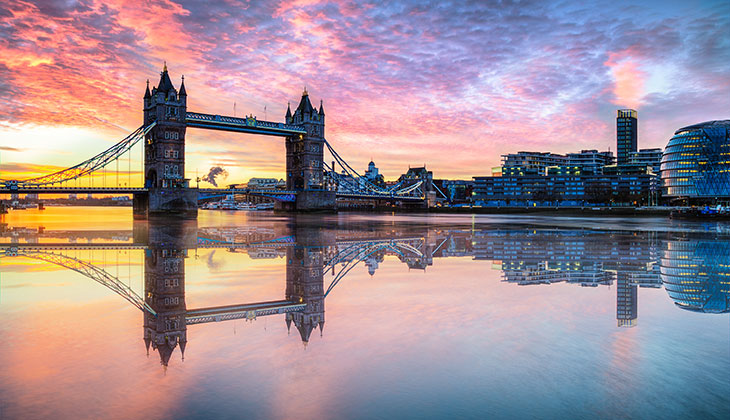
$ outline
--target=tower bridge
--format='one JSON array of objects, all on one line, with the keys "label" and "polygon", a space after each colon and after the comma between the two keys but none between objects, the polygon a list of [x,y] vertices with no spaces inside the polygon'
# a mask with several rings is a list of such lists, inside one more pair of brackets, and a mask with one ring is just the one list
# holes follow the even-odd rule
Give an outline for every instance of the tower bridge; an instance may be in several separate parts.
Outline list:
[{"label": "tower bridge", "polygon": [[[133,212],[136,219],[145,219],[151,216],[179,216],[185,218],[197,217],[198,201],[201,195],[244,194],[275,199],[277,211],[334,211],[337,199],[408,203],[412,205],[426,205],[425,197],[430,187],[428,181],[408,180],[387,188],[376,186],[355,171],[332,147],[325,137],[325,114],[322,100],[318,108],[313,106],[306,88],[294,112],[289,105],[283,122],[264,121],[252,116],[243,118],[187,111],[187,92],[183,77],[178,90],[174,85],[165,64],[158,84],[150,89],[149,80],[143,98],[143,125],[112,147],[77,165],[48,175],[22,180],[0,180],[0,194],[133,194]],[[239,189],[231,188],[191,188],[189,179],[185,178],[187,128],[203,129],[280,137],[285,141],[286,186],[284,190]],[[119,161],[131,155],[131,149],[139,143],[143,149],[142,175],[141,185],[122,185],[119,181]],[[94,185],[94,177],[113,169],[117,170],[117,182],[113,185]],[[325,151],[331,155],[331,166],[325,160]],[[78,186],[80,180],[87,180],[90,185]],[[341,174],[336,171],[337,164],[342,169]]]}]

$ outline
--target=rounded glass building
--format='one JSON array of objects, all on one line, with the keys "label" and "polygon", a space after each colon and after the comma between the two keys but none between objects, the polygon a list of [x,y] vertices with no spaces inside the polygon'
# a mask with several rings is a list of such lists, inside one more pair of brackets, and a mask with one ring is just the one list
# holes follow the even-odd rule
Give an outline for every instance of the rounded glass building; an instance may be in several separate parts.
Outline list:
[{"label": "rounded glass building", "polygon": [[730,119],[720,121],[711,121],[680,128],[670,140],[663,154],[661,164],[661,179],[662,193],[664,197],[675,198],[725,199],[730,198]]},{"label": "rounded glass building", "polygon": [[695,312],[716,313],[725,313],[730,312],[730,264],[727,259],[730,252],[730,243],[720,240],[695,240],[688,238],[682,240],[669,240],[663,246],[660,264],[660,277],[668,294],[678,307]]}]

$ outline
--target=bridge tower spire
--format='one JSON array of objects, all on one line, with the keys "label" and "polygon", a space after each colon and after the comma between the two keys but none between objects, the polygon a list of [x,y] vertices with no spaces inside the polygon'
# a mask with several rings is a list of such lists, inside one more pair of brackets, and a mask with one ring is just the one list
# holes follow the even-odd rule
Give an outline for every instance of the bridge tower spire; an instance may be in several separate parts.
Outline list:
[{"label": "bridge tower spire", "polygon": [[185,258],[187,258],[187,248],[192,246],[197,238],[197,224],[187,221],[170,219],[159,221],[152,220],[135,232],[135,236],[146,236],[146,238],[134,238],[149,244],[144,259],[145,302],[156,311],[156,315],[144,311],[144,339],[148,352],[150,346],[159,353],[161,365],[167,366],[175,348],[179,347],[183,358],[187,339],[185,288]]},{"label": "bridge tower spire", "polygon": [[278,209],[283,210],[310,211],[331,211],[335,209],[335,191],[326,191],[324,183],[324,171],[323,166],[325,142],[325,131],[324,114],[322,104],[319,111],[313,107],[306,88],[302,94],[299,104],[292,115],[289,107],[286,115],[287,123],[300,126],[306,130],[306,134],[291,136],[286,138],[286,177],[287,189],[297,191],[296,203],[277,202]]},{"label": "bridge tower spire", "polygon": [[191,217],[197,217],[197,191],[189,189],[189,180],[184,178],[185,170],[185,146],[187,95],[184,84],[184,77],[179,91],[175,88],[171,80],[165,63],[157,86],[145,92],[143,114],[145,126],[156,122],[156,126],[145,136],[144,167],[144,175],[146,194],[135,195],[134,216],[139,219],[157,215]]},{"label": "bridge tower spire", "polygon": [[330,233],[306,227],[296,229],[297,247],[287,247],[286,289],[286,300],[305,303],[306,307],[303,312],[288,313],[285,320],[288,330],[293,322],[303,343],[308,343],[313,331],[319,328],[321,336],[325,322],[324,274],[323,270],[326,248],[335,245],[335,237]]}]

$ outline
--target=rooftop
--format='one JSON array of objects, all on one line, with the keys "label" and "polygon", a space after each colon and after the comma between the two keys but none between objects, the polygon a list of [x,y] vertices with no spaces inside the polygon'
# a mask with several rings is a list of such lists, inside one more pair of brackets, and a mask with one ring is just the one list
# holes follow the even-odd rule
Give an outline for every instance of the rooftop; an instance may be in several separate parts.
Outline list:
[{"label": "rooftop", "polygon": [[675,134],[679,134],[681,132],[685,131],[701,129],[711,127],[722,127],[722,126],[730,128],[730,120],[712,120],[714,121],[709,121],[696,124],[680,128],[676,132],[675,130]]}]

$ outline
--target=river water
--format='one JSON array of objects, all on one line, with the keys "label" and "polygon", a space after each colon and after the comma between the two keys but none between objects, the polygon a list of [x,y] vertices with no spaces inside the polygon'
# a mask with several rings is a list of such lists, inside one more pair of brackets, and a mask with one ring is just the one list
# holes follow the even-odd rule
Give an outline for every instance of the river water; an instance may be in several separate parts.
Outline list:
[{"label": "river water", "polygon": [[133,222],[130,208],[52,208],[12,212],[1,217],[0,238],[0,418],[292,419],[487,418],[730,418],[730,223],[675,222],[662,218],[580,218],[533,216],[457,216],[344,214],[319,216],[284,216],[261,212],[202,211],[197,221]]}]

